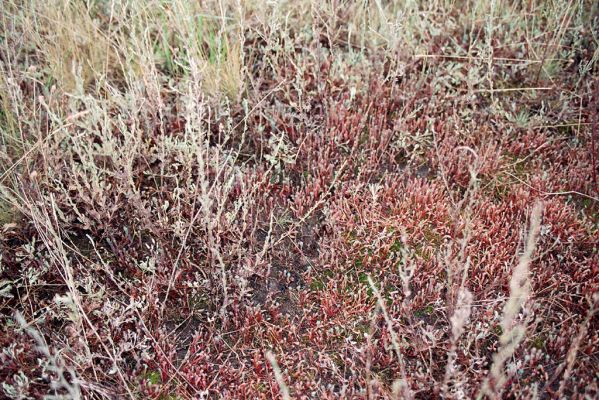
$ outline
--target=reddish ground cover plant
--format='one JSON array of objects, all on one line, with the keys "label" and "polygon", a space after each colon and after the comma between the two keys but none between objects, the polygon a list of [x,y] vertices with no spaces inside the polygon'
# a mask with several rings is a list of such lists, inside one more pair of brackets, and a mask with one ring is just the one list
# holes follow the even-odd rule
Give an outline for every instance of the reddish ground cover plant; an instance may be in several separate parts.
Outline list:
[{"label": "reddish ground cover plant", "polygon": [[598,397],[599,219],[597,96],[598,7],[590,2],[457,2],[443,5],[406,2],[204,2],[8,1],[2,11],[0,141],[0,398],[108,398],[198,399],[203,398],[427,399],[434,398],[594,398]]}]

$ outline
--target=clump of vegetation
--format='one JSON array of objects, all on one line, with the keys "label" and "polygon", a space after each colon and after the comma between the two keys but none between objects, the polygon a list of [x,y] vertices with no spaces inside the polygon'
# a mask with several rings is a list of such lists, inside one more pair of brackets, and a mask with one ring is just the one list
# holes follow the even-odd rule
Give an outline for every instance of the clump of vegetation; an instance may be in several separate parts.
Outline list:
[{"label": "clump of vegetation", "polygon": [[6,0],[0,12],[0,398],[148,398],[159,399],[226,398],[597,398],[599,390],[597,373],[599,285],[598,165],[599,149],[599,8],[591,1],[470,2],[352,1],[132,1]]}]

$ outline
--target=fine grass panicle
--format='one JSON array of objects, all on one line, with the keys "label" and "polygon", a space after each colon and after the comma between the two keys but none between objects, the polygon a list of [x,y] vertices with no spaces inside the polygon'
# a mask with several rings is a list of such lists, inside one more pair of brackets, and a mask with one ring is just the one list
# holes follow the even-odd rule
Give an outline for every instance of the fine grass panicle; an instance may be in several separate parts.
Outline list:
[{"label": "fine grass panicle", "polygon": [[60,398],[103,399],[297,398],[344,399],[598,398],[597,318],[599,275],[598,109],[599,7],[593,1],[318,1],[5,0],[0,11],[0,398],[25,399]]}]

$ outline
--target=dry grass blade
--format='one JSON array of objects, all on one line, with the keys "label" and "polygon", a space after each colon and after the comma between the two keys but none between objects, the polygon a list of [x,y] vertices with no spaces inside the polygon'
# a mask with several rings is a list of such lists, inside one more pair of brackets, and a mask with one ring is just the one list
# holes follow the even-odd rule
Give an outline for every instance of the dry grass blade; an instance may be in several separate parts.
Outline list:
[{"label": "dry grass blade", "polygon": [[268,361],[272,366],[276,381],[278,385],[281,395],[282,400],[291,400],[290,393],[281,370],[278,364],[274,355],[271,351],[267,351],[265,355]]},{"label": "dry grass blade", "polygon": [[503,386],[507,379],[503,370],[506,362],[514,353],[525,335],[526,327],[524,323],[517,321],[517,317],[530,297],[530,265],[536,246],[541,226],[541,219],[543,207],[541,203],[536,203],[533,208],[530,217],[530,225],[523,251],[518,263],[512,272],[509,288],[509,297],[503,308],[503,313],[501,323],[502,333],[500,337],[500,346],[498,351],[494,354],[489,376],[484,383],[479,398],[485,395],[495,398],[501,397]]}]

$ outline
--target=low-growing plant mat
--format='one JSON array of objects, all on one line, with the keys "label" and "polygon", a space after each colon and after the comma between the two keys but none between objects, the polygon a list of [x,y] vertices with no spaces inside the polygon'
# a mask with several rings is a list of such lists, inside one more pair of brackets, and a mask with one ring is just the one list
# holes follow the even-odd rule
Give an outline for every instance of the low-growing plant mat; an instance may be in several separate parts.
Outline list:
[{"label": "low-growing plant mat", "polygon": [[591,1],[253,1],[6,1],[0,10],[0,398],[281,399],[504,399],[598,398],[599,158],[598,5]]}]

